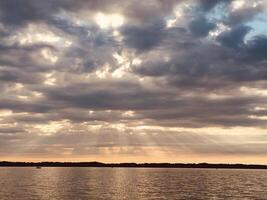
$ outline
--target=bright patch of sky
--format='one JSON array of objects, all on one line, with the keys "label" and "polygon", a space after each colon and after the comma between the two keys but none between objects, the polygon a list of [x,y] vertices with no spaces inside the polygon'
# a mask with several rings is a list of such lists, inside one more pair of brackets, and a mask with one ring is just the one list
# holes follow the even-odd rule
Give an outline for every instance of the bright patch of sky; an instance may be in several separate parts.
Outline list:
[{"label": "bright patch of sky", "polygon": [[225,4],[219,4],[213,8],[207,15],[207,18],[211,21],[220,21],[224,18],[226,17],[227,13],[225,10]]},{"label": "bright patch of sky", "polygon": [[248,35],[247,35],[246,39],[249,39],[257,35],[266,35],[267,37],[267,12],[266,12],[259,14],[255,19],[245,24],[251,27],[252,29]]}]

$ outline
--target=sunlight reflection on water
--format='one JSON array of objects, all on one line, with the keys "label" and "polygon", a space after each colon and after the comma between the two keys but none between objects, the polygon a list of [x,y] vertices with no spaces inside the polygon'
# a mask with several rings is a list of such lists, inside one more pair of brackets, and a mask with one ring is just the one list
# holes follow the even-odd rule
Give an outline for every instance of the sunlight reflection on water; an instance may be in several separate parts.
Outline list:
[{"label": "sunlight reflection on water", "polygon": [[74,200],[101,199],[114,200],[125,199],[129,200],[170,199],[250,199],[267,199],[267,170],[231,170],[199,169],[146,169],[108,168],[43,168],[40,170],[33,168],[0,168],[0,200],[7,200]]}]

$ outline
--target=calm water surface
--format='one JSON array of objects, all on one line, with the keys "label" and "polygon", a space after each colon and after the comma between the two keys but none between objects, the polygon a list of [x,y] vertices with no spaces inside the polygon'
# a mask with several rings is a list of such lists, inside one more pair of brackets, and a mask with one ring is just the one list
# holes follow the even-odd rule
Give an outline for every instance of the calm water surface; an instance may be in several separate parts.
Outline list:
[{"label": "calm water surface", "polygon": [[131,200],[138,200],[187,199],[191,200],[198,199],[232,199],[236,200],[257,199],[267,199],[267,170],[226,170],[204,169],[144,169],[138,168],[134,169],[122,168],[44,168],[40,169],[30,168],[0,168],[0,199],[4,200],[93,200],[97,199],[116,200],[124,199]]}]

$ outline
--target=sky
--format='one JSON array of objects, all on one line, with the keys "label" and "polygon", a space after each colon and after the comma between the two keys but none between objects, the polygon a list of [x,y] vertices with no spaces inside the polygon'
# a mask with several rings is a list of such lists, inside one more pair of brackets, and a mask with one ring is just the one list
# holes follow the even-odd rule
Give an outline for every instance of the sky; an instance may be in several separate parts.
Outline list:
[{"label": "sky", "polygon": [[252,163],[267,164],[267,4],[267,0],[155,0],[44,0],[0,0],[0,160],[19,161],[97,161],[113,163],[122,162],[169,162]]}]

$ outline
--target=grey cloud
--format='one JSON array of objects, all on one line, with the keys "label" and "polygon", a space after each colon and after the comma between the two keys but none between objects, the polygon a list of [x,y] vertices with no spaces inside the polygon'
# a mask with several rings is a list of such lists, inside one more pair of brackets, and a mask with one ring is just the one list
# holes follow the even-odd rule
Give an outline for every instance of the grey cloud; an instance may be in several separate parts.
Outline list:
[{"label": "grey cloud", "polygon": [[[54,1],[50,0],[44,1],[26,0],[22,1],[18,0],[10,0],[8,1],[3,1],[0,3],[1,15],[0,14],[1,19],[5,24],[18,26],[22,26],[26,24],[27,23],[37,21],[46,21],[53,17],[53,13],[54,14],[58,13],[61,9],[64,10],[76,10],[83,6],[86,2],[82,0],[76,1],[66,0],[58,0]],[[88,4],[93,4],[89,2]]]},{"label": "grey cloud", "polygon": [[51,105],[43,104],[39,102],[30,102],[22,100],[15,99],[3,99],[3,97],[0,101],[0,108],[3,109],[7,109],[12,110],[15,112],[32,112],[43,113],[47,112],[54,107]]},{"label": "grey cloud", "polygon": [[215,7],[217,5],[221,3],[228,3],[232,1],[233,0],[199,0],[200,5],[203,10],[207,12],[208,11],[209,11]]},{"label": "grey cloud", "polygon": [[[187,97],[188,88],[181,88],[179,85],[179,92],[175,91],[164,91],[164,89],[146,88],[146,89],[135,83],[119,82],[110,82],[104,83],[97,82],[89,84],[81,84],[69,86],[48,88],[39,90],[45,95],[45,99],[36,102],[29,105],[20,101],[11,103],[6,101],[1,108],[12,109],[17,112],[25,111],[23,112],[43,113],[43,116],[22,116],[14,117],[17,121],[39,123],[37,122],[68,119],[74,122],[96,121],[111,122],[125,120],[130,123],[140,120],[150,120],[145,123],[158,124],[162,126],[179,126],[194,127],[217,126],[258,126],[265,127],[265,120],[250,118],[249,115],[262,116],[262,114],[252,111],[253,108],[260,105],[265,105],[266,98],[251,95],[238,98],[233,98],[211,99],[204,94],[207,94],[208,84],[204,90],[200,90],[197,97]],[[124,111],[132,110],[136,112],[133,117],[122,116]],[[89,110],[98,111],[89,115]],[[237,94],[237,90],[229,94]],[[190,83],[189,90],[194,86]],[[198,89],[197,88],[194,91],[195,96]],[[110,109],[110,113],[105,112]]]},{"label": "grey cloud", "polygon": [[135,0],[126,1],[108,0],[99,0],[95,1],[75,0],[77,1],[69,0],[58,0],[54,1],[50,0],[44,1],[27,0],[23,1],[17,0],[11,0],[9,1],[4,1],[0,3],[0,7],[1,13],[0,17],[1,21],[6,24],[18,26],[22,26],[29,22],[40,21],[44,21],[48,22],[54,19],[55,15],[63,11],[73,12],[74,13],[83,10],[94,12],[103,11],[108,13],[111,12],[120,12],[127,16],[134,21],[138,21],[141,22],[145,20],[150,20],[160,15],[163,16],[169,13],[173,10],[173,6],[181,2],[176,0],[153,1],[149,2],[146,1],[142,2]]},{"label": "grey cloud", "polygon": [[46,71],[50,69],[53,65],[50,64],[39,58],[41,57],[35,54],[39,52],[43,49],[48,48],[46,49],[56,50],[54,47],[48,44],[41,44],[25,46],[15,44],[13,45],[1,45],[0,48],[1,55],[0,56],[0,65],[4,66],[8,66],[12,68],[14,67],[17,68],[22,68],[27,71],[28,70],[31,72]]},{"label": "grey cloud", "polygon": [[37,73],[33,75],[28,73],[22,72],[20,70],[16,69],[10,69],[7,67],[0,69],[0,81],[5,82],[16,83],[20,83],[33,84],[38,83],[43,80],[43,77],[39,74]]},{"label": "grey cloud", "polygon": [[49,99],[60,102],[65,103],[70,106],[85,107],[83,108],[102,110],[131,110],[150,109],[156,107],[160,105],[164,107],[168,107],[175,102],[167,102],[168,96],[167,92],[163,92],[164,96],[158,97],[158,92],[152,90],[148,90],[143,88],[139,85],[134,83],[120,82],[108,82],[106,83],[98,83],[98,85],[91,84],[77,85],[73,85],[69,87],[57,88],[49,90],[45,93]]},{"label": "grey cloud", "polygon": [[252,126],[265,126],[266,121],[264,120],[249,118],[248,115],[260,116],[260,113],[256,113],[250,109],[254,107],[258,104],[264,103],[266,100],[266,98],[259,99],[254,97],[241,98],[223,99],[218,100],[210,99],[204,97],[191,99],[185,97],[176,104],[176,109],[164,110],[159,107],[158,110],[146,111],[141,112],[147,119],[151,119],[155,120],[155,123],[158,123],[163,126],[181,126],[204,127],[208,124],[211,126],[245,126],[249,127]]},{"label": "grey cloud", "polygon": [[13,134],[25,132],[25,130],[21,128],[15,127],[6,127],[8,128],[1,127],[0,130],[0,134]]},{"label": "grey cloud", "polygon": [[208,22],[206,18],[202,16],[203,17],[199,17],[190,22],[189,27],[191,31],[195,36],[202,37],[207,36],[210,31],[215,27],[215,24],[210,22]]},{"label": "grey cloud", "polygon": [[234,48],[242,47],[244,45],[244,41],[245,37],[251,30],[251,28],[247,26],[236,26],[238,27],[234,27],[232,30],[224,32],[223,33],[219,35],[218,39],[223,45]]},{"label": "grey cloud", "polygon": [[165,27],[164,23],[160,20],[159,21],[151,22],[153,23],[143,26],[129,26],[123,27],[122,33],[123,33],[124,38],[124,42],[127,46],[132,47],[138,50],[139,51],[148,50],[157,46],[158,46],[163,38],[164,31]]},{"label": "grey cloud", "polygon": [[267,57],[266,51],[267,49],[267,36],[262,35],[260,36],[255,37],[251,40],[250,40],[246,49],[244,59],[246,61],[254,62],[261,61],[266,61]]},{"label": "grey cloud", "polygon": [[[242,24],[246,22],[250,21],[256,16],[262,12],[264,11],[264,6],[260,4],[258,4],[258,5],[254,7],[255,6],[246,6],[246,7],[236,11],[232,12],[230,12],[228,17],[225,19],[225,23],[230,25],[231,26],[235,26],[239,24]],[[254,3],[252,2],[250,3],[252,3],[251,5]]]},{"label": "grey cloud", "polygon": [[[218,36],[218,40],[222,42],[222,45],[218,45],[208,41],[203,42],[191,37],[184,37],[184,33],[178,32],[175,36],[170,38],[166,36],[165,42],[161,45],[161,49],[157,49],[146,54],[144,54],[142,64],[133,68],[136,73],[146,76],[159,76],[166,77],[173,82],[180,83],[179,87],[189,83],[193,84],[197,83],[200,87],[203,83],[206,88],[205,81],[212,82],[213,80],[223,85],[228,84],[222,81],[238,82],[242,81],[265,80],[266,71],[263,63],[266,59],[265,52],[265,36],[258,36],[245,42],[244,39],[250,28],[245,26],[239,26],[228,32],[225,32]],[[166,60],[162,59],[165,55],[168,59]],[[172,48],[172,52],[168,50]]]}]

